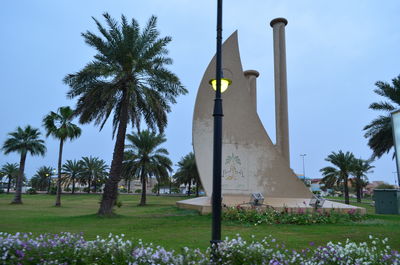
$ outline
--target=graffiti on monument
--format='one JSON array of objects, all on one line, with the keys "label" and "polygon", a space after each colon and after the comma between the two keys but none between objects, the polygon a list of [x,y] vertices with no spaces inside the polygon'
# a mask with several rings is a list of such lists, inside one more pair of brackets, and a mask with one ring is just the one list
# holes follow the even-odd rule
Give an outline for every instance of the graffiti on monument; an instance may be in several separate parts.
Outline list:
[{"label": "graffiti on monument", "polygon": [[247,190],[248,188],[247,181],[245,177],[244,170],[243,171],[244,166],[239,156],[233,153],[230,155],[226,156],[226,157],[223,168],[222,177],[222,187],[223,189],[234,190]]}]

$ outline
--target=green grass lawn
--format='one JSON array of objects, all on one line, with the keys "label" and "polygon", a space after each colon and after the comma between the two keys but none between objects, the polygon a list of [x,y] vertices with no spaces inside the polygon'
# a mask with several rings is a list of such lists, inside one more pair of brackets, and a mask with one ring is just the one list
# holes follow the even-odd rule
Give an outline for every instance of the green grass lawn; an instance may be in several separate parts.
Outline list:
[{"label": "green grass lawn", "polygon": [[[184,246],[204,249],[208,247],[211,234],[211,215],[201,216],[197,212],[177,209],[174,202],[185,198],[180,197],[148,196],[148,207],[138,207],[139,195],[121,195],[122,207],[116,209],[117,216],[112,218],[101,218],[95,215],[99,205],[100,195],[62,195],[63,206],[59,208],[54,207],[55,196],[49,195],[23,195],[23,205],[9,205],[13,195],[0,194],[0,231],[12,233],[19,232],[48,233],[57,233],[62,231],[75,232],[83,232],[87,239],[94,239],[97,235],[106,236],[110,233],[117,234],[125,234],[126,238],[134,240],[141,239],[145,242],[163,246],[169,249],[179,249]],[[396,249],[400,249],[400,216],[390,215],[375,215],[372,207],[367,205],[368,219],[361,223],[355,223],[320,225],[263,225],[255,226],[224,222],[222,228],[223,236],[235,237],[236,233],[249,240],[253,234],[259,239],[271,235],[290,248],[300,249],[308,247],[309,243],[323,244],[329,241],[343,241],[347,238],[357,241],[365,241],[370,234],[376,236],[389,238],[389,245]]]}]

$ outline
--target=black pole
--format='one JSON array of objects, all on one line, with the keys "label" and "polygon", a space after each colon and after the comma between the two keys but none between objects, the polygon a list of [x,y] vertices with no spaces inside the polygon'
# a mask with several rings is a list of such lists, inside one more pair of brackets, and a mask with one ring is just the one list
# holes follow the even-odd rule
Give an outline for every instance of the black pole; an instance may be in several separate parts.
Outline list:
[{"label": "black pole", "polygon": [[222,109],[221,86],[222,58],[221,50],[222,42],[222,0],[218,0],[217,15],[217,34],[216,57],[216,83],[217,83],[215,96],[214,113],[213,111],[214,121],[213,158],[213,180],[212,203],[212,237],[211,244],[214,249],[221,240],[221,198],[222,156],[222,121],[223,113]]}]

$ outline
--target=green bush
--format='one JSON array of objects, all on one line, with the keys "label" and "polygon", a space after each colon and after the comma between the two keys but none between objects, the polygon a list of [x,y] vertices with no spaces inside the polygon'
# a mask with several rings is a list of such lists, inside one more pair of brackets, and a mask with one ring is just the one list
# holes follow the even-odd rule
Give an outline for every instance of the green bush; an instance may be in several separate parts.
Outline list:
[{"label": "green bush", "polygon": [[71,188],[67,187],[63,190],[66,192],[71,192]]},{"label": "green bush", "polygon": [[171,192],[172,193],[180,193],[180,189],[176,187],[172,187]]},{"label": "green bush", "polygon": [[57,192],[57,187],[53,186],[50,188],[50,192],[48,192],[52,195],[55,195]]},{"label": "green bush", "polygon": [[122,188],[118,190],[120,191],[119,192],[123,193],[127,193],[127,189],[126,188]]},{"label": "green bush", "polygon": [[85,189],[84,187],[82,191],[84,192],[88,192],[89,190],[88,186],[87,188],[86,186]]},{"label": "green bush", "polygon": [[37,193],[36,189],[32,188],[31,188],[27,190],[26,189],[26,193],[32,195],[37,194]]},{"label": "green bush", "polygon": [[2,188],[0,188],[0,194],[3,194],[4,193],[4,189]]},{"label": "green bush", "polygon": [[236,207],[227,207],[223,212],[223,219],[225,220],[243,223],[248,223],[256,225],[263,224],[296,224],[300,225],[319,224],[328,224],[359,221],[364,220],[366,217],[355,210],[351,210],[347,213],[341,213],[331,209],[327,211],[318,210],[313,212],[304,211],[301,207],[295,212],[289,212],[286,208],[280,212],[270,208],[265,209],[251,208],[246,208],[238,206]]},{"label": "green bush", "polygon": [[137,189],[136,188],[135,193],[141,193],[143,191],[141,189]]}]

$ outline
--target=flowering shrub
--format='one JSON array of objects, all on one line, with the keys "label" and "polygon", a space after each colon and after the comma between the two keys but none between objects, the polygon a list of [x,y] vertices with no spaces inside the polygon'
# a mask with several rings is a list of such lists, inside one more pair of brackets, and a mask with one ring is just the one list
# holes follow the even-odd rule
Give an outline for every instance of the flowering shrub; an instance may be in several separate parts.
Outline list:
[{"label": "flowering shrub", "polygon": [[245,208],[239,206],[235,207],[227,207],[223,213],[223,220],[236,221],[243,223],[251,223],[256,225],[264,223],[267,224],[297,224],[301,225],[310,224],[329,224],[345,222],[358,221],[364,220],[365,216],[352,209],[347,213],[342,213],[338,212],[333,209],[329,211],[322,211],[319,209],[316,211],[311,213],[303,210],[302,208],[298,208],[296,212],[289,212],[287,208],[280,212],[270,208],[263,209],[255,208]]},{"label": "flowering shrub", "polygon": [[81,234],[62,233],[57,235],[46,234],[35,237],[31,233],[25,234],[18,233],[14,235],[6,233],[0,233],[0,264],[130,264],[141,265],[147,264],[176,265],[241,264],[305,264],[310,265],[317,264],[321,265],[328,264],[400,264],[400,254],[389,247],[387,238],[382,240],[371,236],[369,242],[356,243],[348,240],[344,243],[332,243],[311,249],[305,249],[300,251],[290,250],[279,244],[272,237],[265,238],[261,241],[255,241],[247,242],[238,235],[235,239],[226,239],[220,243],[218,248],[212,256],[210,247],[204,253],[198,249],[183,248],[181,252],[167,251],[161,247],[150,244],[143,244],[140,240],[135,243],[124,239],[123,235],[119,236],[110,235],[106,240],[99,237],[92,241],[86,241]]}]

